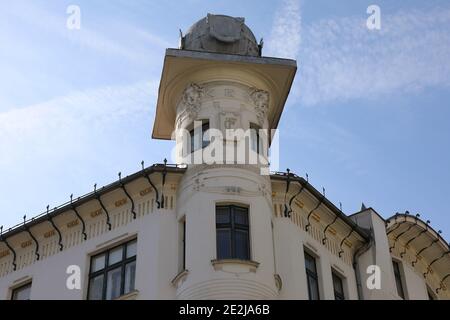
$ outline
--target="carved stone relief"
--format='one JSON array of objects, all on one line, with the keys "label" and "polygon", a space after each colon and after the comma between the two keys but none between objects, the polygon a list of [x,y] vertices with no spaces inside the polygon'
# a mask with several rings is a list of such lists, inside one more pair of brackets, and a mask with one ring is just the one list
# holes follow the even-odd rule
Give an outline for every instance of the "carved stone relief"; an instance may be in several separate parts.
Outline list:
[{"label": "carved stone relief", "polygon": [[184,90],[182,98],[182,102],[188,115],[190,119],[195,119],[197,116],[201,106],[201,101],[205,93],[205,89],[197,84],[192,83]]},{"label": "carved stone relief", "polygon": [[269,104],[269,93],[266,91],[258,89],[253,88],[250,93],[250,97],[254,105],[256,114],[260,125],[263,126],[265,120],[267,116]]}]

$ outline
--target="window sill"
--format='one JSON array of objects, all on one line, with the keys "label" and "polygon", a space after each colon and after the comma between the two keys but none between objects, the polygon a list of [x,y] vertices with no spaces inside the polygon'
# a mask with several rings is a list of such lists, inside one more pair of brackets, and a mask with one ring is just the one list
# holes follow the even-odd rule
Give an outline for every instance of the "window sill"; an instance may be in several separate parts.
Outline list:
[{"label": "window sill", "polygon": [[186,278],[189,273],[189,271],[185,269],[186,270],[184,270],[177,274],[171,282],[173,286],[175,286],[177,288],[184,282]]},{"label": "window sill", "polygon": [[136,300],[137,296],[138,296],[139,292],[138,290],[135,290],[128,293],[114,299],[115,300]]},{"label": "window sill", "polygon": [[255,272],[258,267],[260,263],[252,260],[229,259],[222,259],[218,260],[216,259],[210,261],[215,271],[221,271],[239,273]]}]

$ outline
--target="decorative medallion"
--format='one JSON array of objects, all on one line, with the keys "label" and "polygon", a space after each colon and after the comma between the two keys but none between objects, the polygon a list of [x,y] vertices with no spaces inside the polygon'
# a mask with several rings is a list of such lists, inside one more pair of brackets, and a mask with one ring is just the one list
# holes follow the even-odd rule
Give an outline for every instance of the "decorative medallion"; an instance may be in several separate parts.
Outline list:
[{"label": "decorative medallion", "polygon": [[79,223],[78,219],[74,219],[76,220],[73,220],[68,223],[67,224],[67,228],[71,228],[78,225]]}]

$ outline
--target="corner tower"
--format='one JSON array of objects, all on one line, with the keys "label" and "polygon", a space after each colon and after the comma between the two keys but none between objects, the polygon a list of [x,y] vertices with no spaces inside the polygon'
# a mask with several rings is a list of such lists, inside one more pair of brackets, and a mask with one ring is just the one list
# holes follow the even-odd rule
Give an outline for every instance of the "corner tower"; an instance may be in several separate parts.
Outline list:
[{"label": "corner tower", "polygon": [[[194,24],[180,40],[180,49],[167,49],[159,90],[155,120],[152,137],[158,139],[176,139],[176,163],[186,163],[186,159],[192,159],[178,188],[177,201],[177,217],[180,228],[180,274],[173,280],[179,299],[222,299],[231,298],[254,299],[274,298],[277,294],[272,235],[272,195],[268,169],[258,165],[226,161],[229,151],[226,146],[222,162],[214,151],[214,161],[197,158],[195,154],[210,150],[213,142],[220,140],[229,147],[230,139],[225,131],[229,130],[276,129],[296,71],[296,60],[261,57],[262,43],[258,44],[252,32],[245,24],[243,18],[209,14]],[[260,136],[249,136],[250,140],[240,135],[231,138],[231,145],[237,154],[233,159],[239,158],[240,146],[252,145],[247,152],[260,154]],[[214,131],[222,136],[207,133]]]}]

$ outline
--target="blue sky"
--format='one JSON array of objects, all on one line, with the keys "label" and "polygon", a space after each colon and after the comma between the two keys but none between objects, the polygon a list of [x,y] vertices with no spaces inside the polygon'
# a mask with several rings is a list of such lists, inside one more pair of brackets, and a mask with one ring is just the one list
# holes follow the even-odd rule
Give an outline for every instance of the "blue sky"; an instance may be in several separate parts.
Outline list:
[{"label": "blue sky", "polygon": [[[63,1],[2,1],[0,16],[0,196],[1,205],[0,224],[8,227],[19,222],[24,214],[30,217],[68,200],[71,193],[77,196],[92,191],[94,183],[102,185],[116,180],[119,171],[127,175],[139,170],[141,159],[148,165],[159,162],[169,155],[174,142],[151,140],[150,133],[153,125],[155,102],[165,48],[178,46],[178,29],[186,31],[190,25],[210,12],[244,17],[257,38],[264,37],[263,55],[297,59],[299,68],[294,85],[279,126],[281,142],[280,169],[288,168],[300,175],[309,174],[310,182],[318,188],[325,187],[328,198],[337,204],[342,202],[344,212],[350,214],[359,210],[361,202],[373,207],[384,217],[407,210],[430,220],[436,229],[442,229],[445,238],[450,240],[450,214],[446,203],[450,195],[450,4],[446,1],[285,0],[281,1],[135,1],[131,0]],[[366,28],[367,6],[377,4],[381,10],[381,30],[371,31]],[[81,30],[68,30],[66,9],[72,3],[81,8]]]}]

